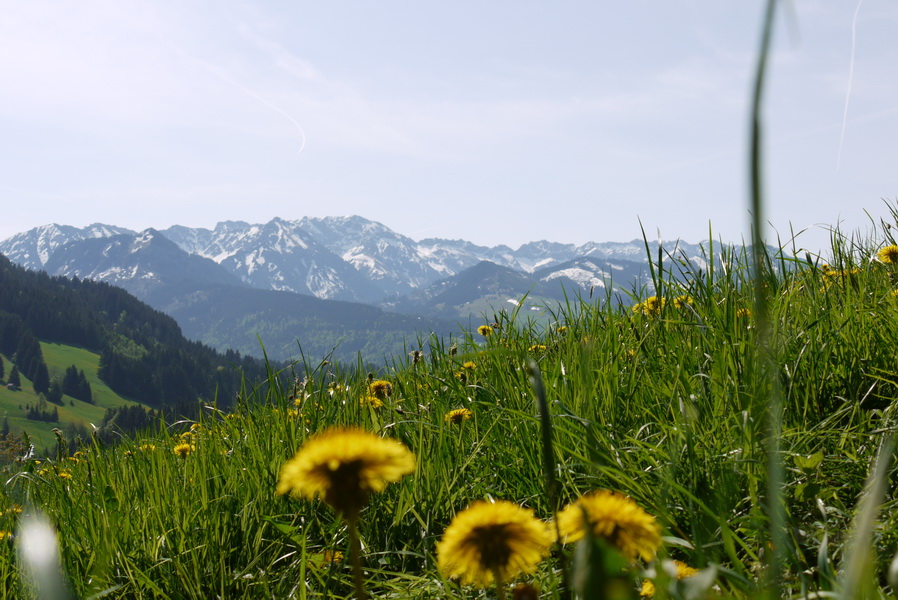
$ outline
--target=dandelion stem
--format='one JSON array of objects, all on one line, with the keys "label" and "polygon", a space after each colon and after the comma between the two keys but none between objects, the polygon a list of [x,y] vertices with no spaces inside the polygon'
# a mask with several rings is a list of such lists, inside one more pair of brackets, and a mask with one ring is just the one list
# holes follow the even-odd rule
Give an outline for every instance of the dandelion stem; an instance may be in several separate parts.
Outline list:
[{"label": "dandelion stem", "polygon": [[354,583],[356,594],[358,600],[367,600],[368,597],[366,592],[361,559],[361,543],[357,527],[358,515],[353,516],[347,516],[347,521],[349,529],[350,541],[350,559],[352,564]]},{"label": "dandelion stem", "polygon": [[502,581],[500,569],[497,566],[493,571],[496,583],[497,592],[497,596],[498,600],[505,600],[504,582]]}]

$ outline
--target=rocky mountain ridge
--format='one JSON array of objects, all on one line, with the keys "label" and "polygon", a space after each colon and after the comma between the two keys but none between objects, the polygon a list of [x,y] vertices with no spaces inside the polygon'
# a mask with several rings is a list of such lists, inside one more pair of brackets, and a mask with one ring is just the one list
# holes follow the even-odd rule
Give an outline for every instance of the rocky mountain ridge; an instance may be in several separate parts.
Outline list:
[{"label": "rocky mountain ridge", "polygon": [[[199,271],[219,284],[239,282],[253,288],[295,292],[320,298],[378,304],[419,292],[436,283],[452,277],[484,261],[530,275],[535,281],[546,282],[561,279],[585,290],[606,285],[615,271],[628,272],[647,261],[644,241],[589,243],[580,245],[538,241],[524,244],[516,250],[504,245],[484,247],[466,241],[431,238],[417,241],[395,232],[380,223],[357,216],[344,217],[304,218],[292,221],[276,218],[262,225],[236,221],[222,221],[211,230],[177,225],[161,231],[150,229],[140,232],[98,223],[82,228],[52,224],[17,234],[0,242],[0,252],[24,267],[72,277],[98,279],[128,288],[124,283],[152,280],[159,272],[146,265],[131,264],[124,255],[135,252],[158,235],[195,259],[177,258],[188,272]],[[704,261],[700,245],[680,242],[665,244],[667,251],[685,256],[701,267]],[[198,258],[206,259],[221,269],[200,265]],[[169,260],[176,260],[172,247],[163,251]],[[86,260],[87,255],[102,256],[103,260]],[[593,259],[577,266],[576,260]],[[65,246],[65,255],[57,254]]]}]

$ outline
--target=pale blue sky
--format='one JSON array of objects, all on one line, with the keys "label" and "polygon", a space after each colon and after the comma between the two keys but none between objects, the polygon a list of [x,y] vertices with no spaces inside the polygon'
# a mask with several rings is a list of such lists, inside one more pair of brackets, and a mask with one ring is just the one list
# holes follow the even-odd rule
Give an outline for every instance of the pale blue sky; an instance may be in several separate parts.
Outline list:
[{"label": "pale blue sky", "polygon": [[[764,2],[677,1],[479,2],[284,2],[83,0],[78,2],[0,1],[0,239],[49,222],[82,226],[97,221],[137,229],[181,225],[211,227],[219,221],[359,214],[411,237],[463,238],[481,244],[514,246],[540,238],[558,242],[627,241],[640,235],[639,218],[651,237],[705,239],[710,224],[716,237],[737,241],[746,235],[748,100]],[[796,0],[779,14],[766,104],[768,216],[780,232],[842,221],[845,230],[868,227],[865,210],[878,219],[898,197],[898,7],[890,0]],[[829,235],[820,227],[799,238],[799,246],[821,247]]]}]

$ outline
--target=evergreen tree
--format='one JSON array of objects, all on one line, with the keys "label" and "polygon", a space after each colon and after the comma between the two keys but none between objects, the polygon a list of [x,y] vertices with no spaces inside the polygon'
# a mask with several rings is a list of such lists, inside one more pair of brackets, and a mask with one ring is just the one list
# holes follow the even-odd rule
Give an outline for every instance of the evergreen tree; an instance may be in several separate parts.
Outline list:
[{"label": "evergreen tree", "polygon": [[17,366],[13,365],[8,379],[8,383],[14,385],[15,388],[21,388],[21,382],[19,372]]},{"label": "evergreen tree", "polygon": [[37,366],[32,380],[33,388],[37,393],[48,393],[50,386],[50,380],[48,370],[46,364],[41,361]]},{"label": "evergreen tree", "polygon": [[2,381],[4,377],[5,373],[5,364],[2,358],[0,358],[0,381]]},{"label": "evergreen tree", "polygon": [[63,391],[61,385],[57,379],[53,379],[50,384],[49,389],[46,395],[49,402],[56,404],[61,403],[63,396]]}]

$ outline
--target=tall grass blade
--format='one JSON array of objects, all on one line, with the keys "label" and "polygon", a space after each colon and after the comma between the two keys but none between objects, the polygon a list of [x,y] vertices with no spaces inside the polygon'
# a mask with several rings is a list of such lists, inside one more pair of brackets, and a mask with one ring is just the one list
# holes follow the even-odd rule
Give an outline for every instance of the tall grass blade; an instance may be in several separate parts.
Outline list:
[{"label": "tall grass blade", "polygon": [[846,600],[880,597],[876,591],[876,577],[872,551],[872,540],[876,519],[885,496],[890,462],[895,446],[895,435],[889,435],[883,441],[859,502],[852,525],[852,532],[847,551],[844,570],[841,579],[841,599]]}]

